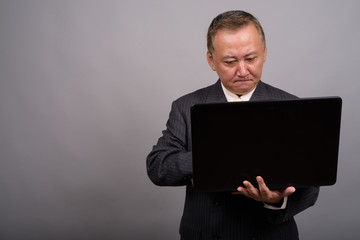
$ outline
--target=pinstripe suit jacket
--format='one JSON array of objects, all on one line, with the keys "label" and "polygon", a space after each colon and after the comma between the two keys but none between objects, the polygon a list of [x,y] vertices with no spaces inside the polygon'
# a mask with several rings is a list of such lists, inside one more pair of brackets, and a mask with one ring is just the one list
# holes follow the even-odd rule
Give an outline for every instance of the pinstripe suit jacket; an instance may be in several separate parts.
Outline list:
[{"label": "pinstripe suit jacket", "polygon": [[[193,104],[206,103],[227,102],[222,89],[220,79],[215,84],[186,95],[173,102],[166,128],[147,158],[147,169],[149,178],[158,186],[179,186],[186,185],[186,196],[184,209],[180,227],[181,240],[208,239],[222,239],[231,240],[260,239],[264,240],[298,239],[298,231],[293,216],[311,206],[315,203],[319,192],[319,187],[299,189],[289,197],[286,209],[282,210],[272,210],[264,208],[262,203],[247,198],[241,195],[233,195],[229,193],[209,193],[197,192],[193,190],[190,180],[192,176],[192,162],[190,109]],[[293,99],[297,97],[260,81],[250,100],[250,101],[276,99]]]}]

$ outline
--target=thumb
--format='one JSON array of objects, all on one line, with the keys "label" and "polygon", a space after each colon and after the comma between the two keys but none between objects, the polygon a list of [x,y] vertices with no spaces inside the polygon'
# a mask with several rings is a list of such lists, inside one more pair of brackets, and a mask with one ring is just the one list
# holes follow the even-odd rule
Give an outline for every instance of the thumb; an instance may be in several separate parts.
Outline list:
[{"label": "thumb", "polygon": [[295,192],[296,191],[295,187],[289,186],[291,187],[287,187],[283,192],[282,196],[285,197],[289,196]]}]

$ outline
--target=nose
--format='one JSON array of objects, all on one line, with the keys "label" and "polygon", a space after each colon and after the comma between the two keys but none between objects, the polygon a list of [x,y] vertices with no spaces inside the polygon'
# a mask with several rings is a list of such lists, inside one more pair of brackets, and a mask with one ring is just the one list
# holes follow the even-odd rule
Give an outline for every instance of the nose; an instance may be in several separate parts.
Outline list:
[{"label": "nose", "polygon": [[247,65],[244,61],[239,61],[237,67],[237,73],[236,73],[238,77],[242,77],[243,78],[249,75],[249,73]]}]

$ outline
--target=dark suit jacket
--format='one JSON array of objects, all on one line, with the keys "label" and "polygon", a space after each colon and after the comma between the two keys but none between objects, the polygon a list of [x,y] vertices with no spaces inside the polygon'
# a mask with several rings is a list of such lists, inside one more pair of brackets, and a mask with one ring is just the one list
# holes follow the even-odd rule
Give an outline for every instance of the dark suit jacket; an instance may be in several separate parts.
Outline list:
[{"label": "dark suit jacket", "polygon": [[[181,239],[187,240],[204,239],[224,239],[229,240],[234,239],[238,240],[247,239],[298,239],[298,231],[293,216],[311,206],[315,203],[319,192],[319,187],[299,189],[289,197],[286,209],[282,210],[272,210],[264,208],[263,204],[247,198],[241,195],[233,195],[229,193],[207,193],[194,191],[190,180],[192,176],[192,166],[190,109],[192,105],[199,103],[206,103],[227,102],[221,86],[221,82],[217,80],[215,84],[186,95],[173,102],[166,129],[147,158],[148,177],[157,185],[164,186],[179,186],[186,185],[186,196],[184,210],[180,227]],[[250,100],[250,101],[276,99],[293,99],[297,97],[260,81]]]}]

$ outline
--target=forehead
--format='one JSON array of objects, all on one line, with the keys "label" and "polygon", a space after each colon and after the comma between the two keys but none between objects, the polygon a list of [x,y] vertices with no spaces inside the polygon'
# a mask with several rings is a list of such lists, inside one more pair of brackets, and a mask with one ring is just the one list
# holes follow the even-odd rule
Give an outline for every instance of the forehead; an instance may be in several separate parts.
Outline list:
[{"label": "forehead", "polygon": [[230,50],[247,51],[245,50],[258,51],[262,48],[262,43],[260,35],[256,28],[253,24],[249,24],[235,30],[225,29],[219,30],[215,35],[213,40],[214,52],[221,51]]}]

